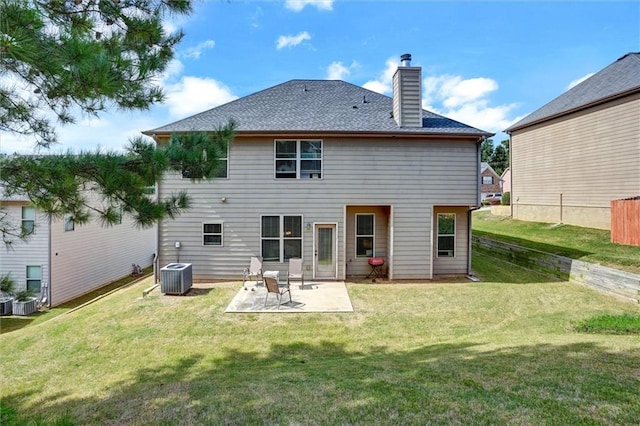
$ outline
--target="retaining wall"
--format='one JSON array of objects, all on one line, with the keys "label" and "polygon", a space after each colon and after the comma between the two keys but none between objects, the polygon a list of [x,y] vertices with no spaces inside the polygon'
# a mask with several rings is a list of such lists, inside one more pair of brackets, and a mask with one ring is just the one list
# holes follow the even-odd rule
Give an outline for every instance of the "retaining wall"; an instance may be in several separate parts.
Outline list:
[{"label": "retaining wall", "polygon": [[551,274],[560,278],[576,282],[629,301],[640,303],[640,275],[577,260],[515,245],[473,235],[472,240],[474,249],[492,256],[497,257],[520,266],[544,273]]}]

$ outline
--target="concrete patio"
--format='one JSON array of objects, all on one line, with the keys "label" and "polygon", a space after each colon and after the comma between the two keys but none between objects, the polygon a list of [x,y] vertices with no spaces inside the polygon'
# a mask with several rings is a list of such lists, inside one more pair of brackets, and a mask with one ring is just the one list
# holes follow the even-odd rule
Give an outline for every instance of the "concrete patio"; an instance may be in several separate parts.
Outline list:
[{"label": "concrete patio", "polygon": [[282,304],[278,306],[277,296],[273,293],[269,294],[265,305],[266,289],[263,284],[247,283],[246,288],[241,287],[224,312],[230,313],[259,312],[353,312],[353,308],[344,282],[339,281],[335,282],[314,281],[305,283],[304,289],[301,289],[298,282],[291,284],[291,303],[288,293],[282,296]]}]

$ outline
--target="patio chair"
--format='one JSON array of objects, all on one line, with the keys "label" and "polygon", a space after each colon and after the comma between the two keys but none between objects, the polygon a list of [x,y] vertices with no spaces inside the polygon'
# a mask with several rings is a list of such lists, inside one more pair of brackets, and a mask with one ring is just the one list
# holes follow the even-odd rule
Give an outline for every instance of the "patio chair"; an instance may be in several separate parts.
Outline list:
[{"label": "patio chair", "polygon": [[266,276],[268,277],[264,277],[265,287],[266,285],[267,293],[265,299],[265,307],[266,307],[269,294],[272,293],[276,295],[278,303],[278,310],[282,302],[282,297],[285,293],[289,293],[290,302],[292,302],[290,288],[288,283],[282,286],[279,285],[275,278],[270,277]]},{"label": "patio chair", "polygon": [[304,289],[304,279],[302,259],[300,258],[289,258],[289,267],[288,272],[287,285],[290,285],[290,281],[300,281],[300,289]]},{"label": "patio chair", "polygon": [[36,302],[36,305],[38,310],[47,305],[48,299],[48,284],[47,282],[43,282],[40,290],[40,294]]},{"label": "patio chair", "polygon": [[262,264],[262,260],[260,257],[252,256],[249,267],[244,269],[243,276],[243,286],[246,291],[245,282],[253,277],[255,277],[257,287],[258,283],[264,280],[263,273]]}]

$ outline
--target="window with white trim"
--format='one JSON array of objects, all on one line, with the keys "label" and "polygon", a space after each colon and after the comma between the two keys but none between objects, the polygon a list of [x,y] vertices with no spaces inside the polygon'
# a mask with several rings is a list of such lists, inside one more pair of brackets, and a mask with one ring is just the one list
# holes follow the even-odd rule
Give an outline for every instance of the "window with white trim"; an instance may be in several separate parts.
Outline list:
[{"label": "window with white trim", "polygon": [[371,213],[356,213],[356,257],[372,257],[376,254],[374,250],[375,244],[375,215]]},{"label": "window with white trim", "polygon": [[276,140],[274,149],[275,153],[275,177],[279,179],[318,179],[322,177],[322,140]]},{"label": "window with white trim", "polygon": [[42,277],[42,266],[36,265],[26,265],[26,289],[32,291],[36,293],[40,293],[41,289]]},{"label": "window with white trim", "polygon": [[455,237],[456,217],[455,213],[438,213],[437,218],[437,257],[455,257]]},{"label": "window with white trim", "polygon": [[208,246],[223,246],[223,223],[203,223],[203,245]]},{"label": "window with white trim", "polygon": [[482,176],[482,184],[487,185],[493,184],[494,182],[494,177],[492,176]]},{"label": "window with white trim", "polygon": [[261,216],[261,254],[264,261],[271,261],[284,262],[291,258],[302,258],[302,216],[296,215],[272,215],[272,216]]},{"label": "window with white trim", "polygon": [[23,235],[30,235],[34,233],[35,227],[35,208],[31,206],[22,206],[22,217],[21,230]]}]

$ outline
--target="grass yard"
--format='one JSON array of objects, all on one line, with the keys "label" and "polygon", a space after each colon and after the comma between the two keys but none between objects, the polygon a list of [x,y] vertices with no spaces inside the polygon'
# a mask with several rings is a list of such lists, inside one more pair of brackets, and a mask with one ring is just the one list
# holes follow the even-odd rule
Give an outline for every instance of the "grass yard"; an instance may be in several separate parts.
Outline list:
[{"label": "grass yard", "polygon": [[635,247],[611,243],[610,231],[566,225],[562,225],[514,220],[509,217],[491,215],[489,210],[474,211],[473,218],[473,234],[499,240],[534,249],[571,258],[624,270],[635,273],[640,273],[640,247]]},{"label": "grass yard", "polygon": [[347,284],[355,313],[224,314],[223,310],[242,285],[238,283],[215,284],[214,288],[184,297],[166,297],[155,291],[143,300],[137,300],[150,279],[119,290],[83,308],[0,336],[2,425],[19,424],[162,424],[359,424],[637,424],[640,413],[640,336],[579,333],[575,326],[589,318],[605,315],[640,315],[640,308],[574,284],[549,279],[483,256],[475,256],[474,269],[483,282],[415,284]]}]

